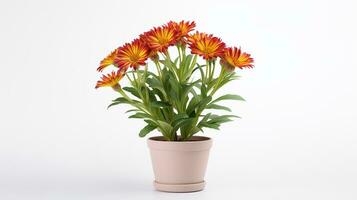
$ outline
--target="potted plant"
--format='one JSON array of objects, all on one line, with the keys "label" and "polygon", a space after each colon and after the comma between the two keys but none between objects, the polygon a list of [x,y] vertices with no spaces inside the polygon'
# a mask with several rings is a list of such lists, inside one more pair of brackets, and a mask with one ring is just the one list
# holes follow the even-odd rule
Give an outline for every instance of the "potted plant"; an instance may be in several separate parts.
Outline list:
[{"label": "potted plant", "polygon": [[[166,24],[152,29],[142,34],[136,39],[116,49],[100,62],[100,66],[97,70],[101,72],[109,66],[114,66],[116,70],[102,77],[96,84],[96,88],[103,87],[110,87],[121,95],[112,101],[109,107],[120,104],[127,104],[132,107],[127,113],[133,113],[128,117],[143,119],[146,125],[139,133],[140,138],[155,130],[161,133],[161,136],[152,137],[148,139],[155,178],[154,185],[157,190],[172,192],[187,192],[203,190],[205,184],[204,177],[210,148],[212,144],[212,139],[195,135],[207,128],[218,129],[222,123],[228,122],[238,116],[232,115],[214,115],[213,110],[231,111],[230,108],[220,105],[220,101],[229,100],[245,100],[240,96],[231,94],[215,97],[216,92],[229,82],[238,78],[234,69],[253,68],[253,59],[239,48],[235,47],[229,47],[217,37],[201,32],[192,33],[195,27],[195,22],[184,21],[178,22],[171,21]],[[128,79],[129,86],[121,86],[119,83],[124,77]]]}]

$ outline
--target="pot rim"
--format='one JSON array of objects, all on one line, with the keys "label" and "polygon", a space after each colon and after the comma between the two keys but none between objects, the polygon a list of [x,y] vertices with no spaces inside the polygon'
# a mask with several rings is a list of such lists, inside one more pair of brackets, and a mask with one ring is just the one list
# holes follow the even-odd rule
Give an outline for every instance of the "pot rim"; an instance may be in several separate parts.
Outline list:
[{"label": "pot rim", "polygon": [[212,139],[208,137],[202,136],[194,136],[190,139],[195,139],[197,140],[181,141],[174,141],[158,140],[164,138],[163,136],[155,136],[147,139],[147,143],[149,148],[153,150],[175,151],[204,151],[209,149],[212,145]]},{"label": "pot rim", "polygon": [[191,140],[183,141],[168,141],[164,139],[164,136],[153,136],[148,138],[148,140],[155,142],[159,142],[162,143],[160,142],[171,143],[191,143],[206,142],[210,140],[213,140],[209,137],[203,136],[193,136],[189,139]]}]

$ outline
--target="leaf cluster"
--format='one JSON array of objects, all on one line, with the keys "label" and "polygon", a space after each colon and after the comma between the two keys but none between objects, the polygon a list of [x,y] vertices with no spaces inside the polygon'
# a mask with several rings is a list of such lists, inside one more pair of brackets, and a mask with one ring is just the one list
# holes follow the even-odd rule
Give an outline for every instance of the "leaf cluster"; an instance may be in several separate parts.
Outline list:
[{"label": "leaf cluster", "polygon": [[139,136],[142,137],[157,129],[168,141],[183,141],[188,140],[194,135],[199,132],[203,132],[205,128],[218,129],[222,124],[230,121],[239,116],[231,115],[219,115],[212,113],[216,110],[231,112],[230,108],[220,104],[222,101],[231,100],[244,100],[240,95],[228,94],[215,98],[215,92],[221,88],[229,82],[238,78],[234,71],[227,70],[221,65],[219,75],[216,75],[216,60],[207,61],[204,65],[197,64],[197,55],[186,54],[185,49],[178,46],[179,56],[175,59],[171,59],[169,54],[163,54],[159,60],[152,60],[157,70],[157,74],[148,70],[148,65],[142,70],[131,71],[126,73],[131,85],[116,90],[122,95],[115,99],[108,107],[121,104],[128,104],[133,108],[127,111],[130,115],[129,118],[134,118],[143,119],[147,125],[140,131]]}]

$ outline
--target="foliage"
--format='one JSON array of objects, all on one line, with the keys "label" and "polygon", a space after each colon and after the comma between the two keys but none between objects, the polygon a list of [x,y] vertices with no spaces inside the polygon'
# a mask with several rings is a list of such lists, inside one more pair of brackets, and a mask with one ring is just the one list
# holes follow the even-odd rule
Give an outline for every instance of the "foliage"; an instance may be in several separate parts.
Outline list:
[{"label": "foliage", "polygon": [[[187,45],[183,44],[183,40],[176,39],[174,44],[177,48],[178,57],[172,59],[167,49],[160,49],[155,52],[155,56],[150,57],[152,66],[147,63],[141,69],[134,65],[127,65],[135,69],[130,71],[111,62],[114,66],[118,67],[121,77],[125,75],[129,81],[129,86],[121,87],[118,83],[118,78],[111,82],[108,81],[104,83],[111,86],[115,91],[119,92],[120,96],[112,101],[108,108],[120,104],[127,104],[131,106],[131,110],[126,111],[130,114],[129,118],[143,119],[147,125],[139,132],[139,137],[144,137],[152,131],[157,130],[169,141],[185,141],[190,139],[194,135],[199,132],[203,132],[205,128],[219,129],[220,125],[230,121],[239,116],[231,115],[218,115],[212,113],[216,110],[231,112],[231,108],[221,105],[221,101],[232,100],[245,101],[241,96],[233,94],[228,94],[218,97],[215,96],[217,91],[230,82],[238,78],[235,71],[231,69],[238,65],[227,64],[229,60],[217,53],[218,56],[203,56],[205,64],[199,64],[201,53],[193,54],[187,54]],[[215,67],[218,64],[217,57],[221,57],[220,67]],[[148,69],[155,66],[155,73]],[[252,67],[250,63],[245,67]],[[101,65],[101,69],[107,66]],[[200,48],[197,44],[195,48]]]}]

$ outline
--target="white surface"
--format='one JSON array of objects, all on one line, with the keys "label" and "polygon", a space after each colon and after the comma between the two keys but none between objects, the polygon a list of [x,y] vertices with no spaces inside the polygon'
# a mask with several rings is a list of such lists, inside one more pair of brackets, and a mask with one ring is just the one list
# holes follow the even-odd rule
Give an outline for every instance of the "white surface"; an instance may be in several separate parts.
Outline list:
[{"label": "white surface", "polygon": [[[357,111],[356,78],[357,66],[356,51],[357,41],[356,4],[353,0],[327,1],[318,0],[280,1],[276,0],[264,1],[129,1],[2,1],[0,3],[0,92],[0,200],[35,199],[102,199],[305,199],[356,199],[357,177]],[[130,120],[123,112],[128,108],[120,106],[106,111],[106,107],[115,96],[109,89],[93,90],[99,75],[95,70],[100,60],[113,49],[152,27],[172,20],[184,19],[196,21],[199,30],[215,34],[231,45],[238,45],[252,54],[256,61],[256,68],[242,72],[242,79],[229,85],[225,90],[242,95],[248,102],[229,104],[242,119],[223,126],[220,132],[208,130],[206,135],[214,138],[214,146],[212,150],[206,178],[208,183],[205,191],[191,194],[167,194],[153,191],[151,166],[145,139],[137,137],[142,121]]]}]

